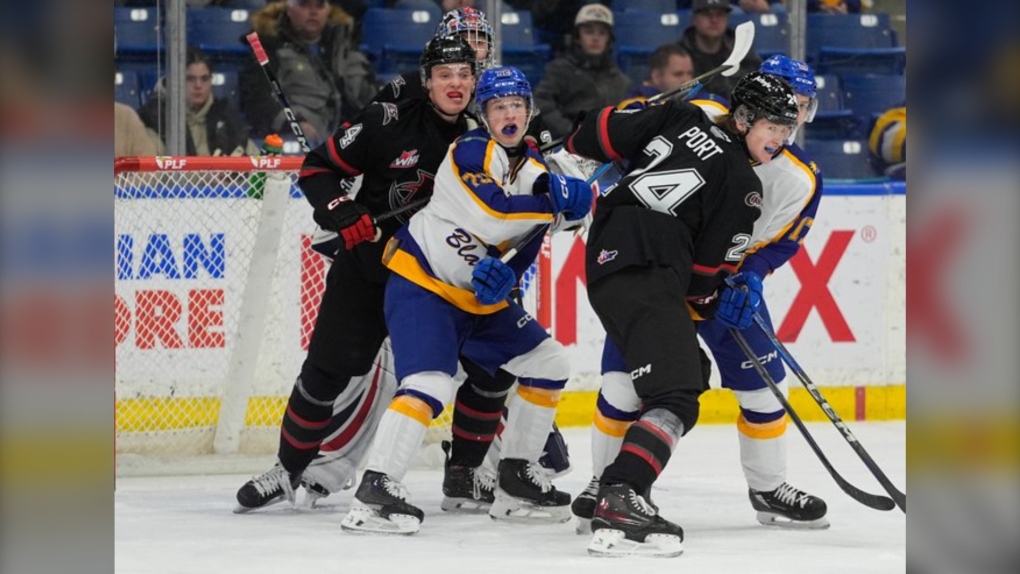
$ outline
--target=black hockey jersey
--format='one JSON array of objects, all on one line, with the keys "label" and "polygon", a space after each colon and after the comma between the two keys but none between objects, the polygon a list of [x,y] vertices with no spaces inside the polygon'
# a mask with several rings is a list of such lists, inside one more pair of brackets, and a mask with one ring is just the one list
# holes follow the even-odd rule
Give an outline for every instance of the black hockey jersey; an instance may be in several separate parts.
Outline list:
[{"label": "black hockey jersey", "polygon": [[[333,199],[346,194],[351,178],[363,174],[362,184],[355,200],[367,207],[375,217],[411,202],[431,196],[436,170],[446,155],[450,144],[469,128],[464,115],[455,123],[444,121],[434,110],[428,99],[409,99],[396,103],[373,103],[329,137],[326,142],[306,155],[298,182],[308,200],[316,210],[324,209]],[[382,252],[388,238],[414,214],[412,210],[379,223],[383,235],[379,241],[360,243],[351,253],[358,261],[365,276],[383,282],[388,275],[381,263]]]},{"label": "black hockey jersey", "polygon": [[[396,77],[386,84],[378,93],[372,102],[383,102],[396,103],[407,99],[428,97],[427,91],[422,85],[419,71],[405,73]],[[552,134],[545,126],[540,112],[537,108],[529,124],[526,135],[531,136],[539,147],[552,142]],[[473,119],[477,122],[477,108],[472,104],[469,109]]]},{"label": "black hockey jersey", "polygon": [[598,199],[586,249],[586,271],[589,284],[610,273],[631,265],[666,265],[676,269],[691,300],[698,301],[712,296],[725,276],[735,271],[750,244],[754,223],[761,211],[762,185],[754,171],[742,142],[712,122],[700,109],[686,102],[670,102],[638,111],[607,108],[587,116],[567,140],[567,151],[604,162],[629,160],[629,171],[616,185],[606,189]]}]

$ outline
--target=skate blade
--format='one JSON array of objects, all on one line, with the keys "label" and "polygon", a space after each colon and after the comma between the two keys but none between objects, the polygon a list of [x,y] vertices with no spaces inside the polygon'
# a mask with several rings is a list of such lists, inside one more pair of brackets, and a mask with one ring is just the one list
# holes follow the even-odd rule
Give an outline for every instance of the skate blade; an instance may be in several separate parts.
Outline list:
[{"label": "skate blade", "polygon": [[593,519],[580,517],[575,515],[576,520],[577,518],[575,529],[576,534],[581,535],[588,535],[592,534],[591,524]]},{"label": "skate blade", "polygon": [[441,503],[441,509],[447,512],[465,514],[483,514],[488,512],[492,505],[491,503],[468,498],[444,497]]},{"label": "skate blade", "polygon": [[304,509],[314,509],[318,501],[328,496],[329,495],[324,495],[311,490],[306,490],[300,506]]},{"label": "skate blade", "polygon": [[282,495],[260,506],[254,507],[247,507],[237,503],[233,509],[233,513],[238,514],[244,514],[264,509],[289,499]]},{"label": "skate blade", "polygon": [[587,549],[589,555],[599,557],[612,557],[635,556],[658,557],[666,558],[680,556],[683,552],[682,540],[678,536],[662,534],[648,534],[643,543],[627,539],[623,531],[615,529],[599,529],[593,535]]},{"label": "skate blade", "polygon": [[761,524],[774,527],[795,530],[820,530],[829,528],[830,524],[826,516],[812,521],[802,521],[794,520],[782,515],[766,511],[757,511],[757,519]]},{"label": "skate blade", "polygon": [[572,515],[570,511],[569,505],[559,506],[538,506],[510,496],[497,494],[496,499],[489,511],[490,517],[494,520],[518,523],[563,523],[569,521]]},{"label": "skate blade", "polygon": [[420,528],[420,521],[415,517],[403,514],[391,514],[388,519],[381,516],[373,509],[355,500],[351,509],[341,522],[341,530],[356,534],[410,535],[417,533]]}]

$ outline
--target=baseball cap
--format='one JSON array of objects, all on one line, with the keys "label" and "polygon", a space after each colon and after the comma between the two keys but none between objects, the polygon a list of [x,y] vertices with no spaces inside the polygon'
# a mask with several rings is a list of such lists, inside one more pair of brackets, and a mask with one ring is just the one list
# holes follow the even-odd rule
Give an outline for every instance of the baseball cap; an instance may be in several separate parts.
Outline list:
[{"label": "baseball cap", "polygon": [[712,9],[721,9],[728,13],[732,11],[732,6],[728,0],[693,0],[692,5],[692,13],[696,13],[703,10]]},{"label": "baseball cap", "polygon": [[601,23],[611,27],[614,25],[613,14],[609,8],[601,4],[586,4],[578,12],[576,16],[574,25],[579,26],[584,23],[595,22]]}]

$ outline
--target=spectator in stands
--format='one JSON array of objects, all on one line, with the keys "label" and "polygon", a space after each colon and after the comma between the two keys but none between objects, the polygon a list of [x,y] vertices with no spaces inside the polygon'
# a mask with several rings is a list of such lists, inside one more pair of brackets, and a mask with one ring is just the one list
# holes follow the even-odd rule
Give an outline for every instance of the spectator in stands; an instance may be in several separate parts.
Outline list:
[{"label": "spectator in stands", "polygon": [[[352,117],[372,100],[379,87],[368,60],[358,49],[354,39],[353,18],[338,6],[332,6],[328,0],[280,0],[252,15],[253,24],[269,57],[269,65],[273,68],[311,146],[315,147],[339,127],[345,119]],[[253,128],[254,136],[263,137],[270,133],[289,133],[285,115],[254,58],[242,73],[240,81],[241,107]]]},{"label": "spectator in stands", "polygon": [[[212,78],[213,68],[205,54],[195,48],[188,48],[186,56],[186,154],[203,156],[236,155],[255,154],[258,150],[248,142],[248,128],[243,123],[235,106],[227,100],[216,98],[212,92]],[[162,135],[167,124],[167,109],[165,93],[165,77],[157,84],[156,91],[142,107],[139,114],[146,126]]]},{"label": "spectator in stands", "polygon": [[[692,24],[682,34],[679,44],[688,50],[694,62],[694,74],[699,75],[718,67],[728,58],[732,50],[735,36],[734,31],[728,27],[728,18],[732,8],[727,0],[693,0],[692,5]],[[728,77],[720,75],[708,81],[704,88],[705,92],[728,98],[738,80],[750,71],[756,70],[761,63],[761,59],[752,49],[740,64],[740,69],[735,75]]]},{"label": "spectator in stands", "polygon": [[573,122],[582,112],[616,104],[623,98],[631,83],[615,62],[612,46],[613,15],[609,8],[601,4],[587,4],[580,9],[575,18],[573,45],[568,53],[555,59],[547,65],[543,77],[534,90],[535,103],[541,111],[546,126],[554,137],[564,136],[571,130]]},{"label": "spectator in stands", "polygon": [[807,12],[811,13],[813,12],[833,14],[861,13],[862,0],[807,0]]},{"label": "spectator in stands", "polygon": [[619,107],[627,107],[634,100],[645,100],[657,94],[670,92],[694,78],[694,65],[690,53],[680,45],[675,43],[660,45],[649,58],[649,77],[641,85],[632,87],[626,95],[627,99]]},{"label": "spectator in stands", "polygon": [[152,156],[159,155],[160,149],[156,141],[150,134],[134,109],[127,105],[119,102],[114,102],[114,157],[125,157]]},{"label": "spectator in stands", "polygon": [[869,139],[869,147],[872,163],[878,171],[894,179],[906,180],[906,146],[907,124],[906,106],[892,108],[880,115],[872,124]]},{"label": "spectator in stands", "polygon": [[768,13],[786,13],[786,7],[783,0],[731,0],[731,4],[733,8],[734,12],[741,13],[755,14]]}]

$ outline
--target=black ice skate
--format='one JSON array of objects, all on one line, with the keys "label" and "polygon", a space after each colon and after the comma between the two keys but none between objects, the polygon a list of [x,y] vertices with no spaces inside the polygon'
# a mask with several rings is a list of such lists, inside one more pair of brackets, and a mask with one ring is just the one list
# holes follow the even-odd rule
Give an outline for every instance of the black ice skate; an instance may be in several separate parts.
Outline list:
[{"label": "black ice skate", "polygon": [[447,441],[443,441],[442,447],[446,455],[444,478],[442,488],[444,498],[441,504],[441,509],[448,512],[479,513],[487,512],[494,501],[494,496],[496,477],[481,467],[454,466],[450,464],[449,451],[451,444]]},{"label": "black ice skate", "polygon": [[827,512],[827,506],[823,500],[791,486],[785,482],[772,492],[760,492],[749,489],[749,496],[752,506],[757,511],[757,520],[764,525],[800,529],[824,529],[829,527],[829,523],[825,516]]},{"label": "black ice skate", "polygon": [[553,486],[544,469],[537,463],[531,463],[522,459],[504,459],[499,462],[498,479],[494,502],[488,513],[493,519],[524,522],[544,522],[561,523],[570,520],[570,495],[557,489]]},{"label": "black ice skate", "polygon": [[238,490],[236,496],[238,504],[234,509],[234,513],[244,513],[270,505],[285,500],[294,503],[295,498],[294,491],[299,485],[300,477],[289,473],[277,462],[271,469],[261,475],[253,477]]},{"label": "black ice skate", "polygon": [[683,552],[683,528],[660,517],[657,508],[626,484],[605,485],[599,490],[594,516],[591,523],[593,534],[587,552],[594,556],[616,556],[635,555],[659,557],[675,557]]},{"label": "black ice skate", "polygon": [[407,535],[417,533],[424,516],[423,511],[408,502],[409,495],[405,486],[382,473],[366,470],[363,475],[361,483],[352,502],[351,509],[341,522],[341,528],[346,531],[356,533],[400,534]]},{"label": "black ice skate", "polygon": [[593,477],[582,493],[576,496],[571,505],[572,514],[577,518],[576,533],[584,535],[591,534],[591,521],[594,516],[598,493],[600,485],[598,478]]}]

